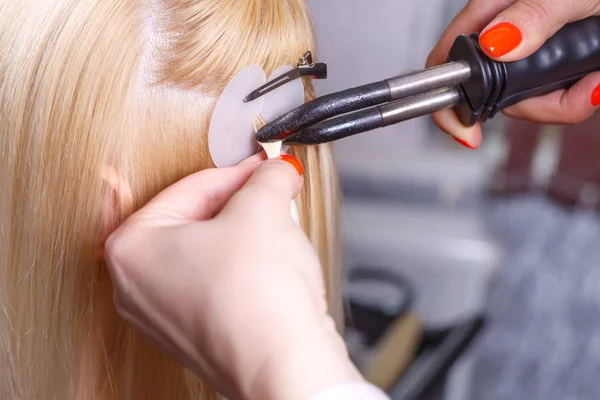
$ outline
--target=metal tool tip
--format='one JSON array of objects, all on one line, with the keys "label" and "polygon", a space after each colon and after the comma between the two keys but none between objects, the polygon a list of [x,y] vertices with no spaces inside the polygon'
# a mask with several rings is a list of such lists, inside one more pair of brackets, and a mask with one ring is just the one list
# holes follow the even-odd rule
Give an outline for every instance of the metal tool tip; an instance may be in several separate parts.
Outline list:
[{"label": "metal tool tip", "polygon": [[268,127],[268,125],[264,127],[260,129],[259,129],[255,136],[257,141],[261,143],[270,143],[276,141],[278,140],[272,136],[274,136],[272,132],[269,132],[269,128],[265,129],[265,127]]},{"label": "metal tool tip", "polygon": [[257,91],[254,91],[246,96],[243,100],[244,103],[247,103],[252,101],[258,98],[259,97],[256,92]]}]

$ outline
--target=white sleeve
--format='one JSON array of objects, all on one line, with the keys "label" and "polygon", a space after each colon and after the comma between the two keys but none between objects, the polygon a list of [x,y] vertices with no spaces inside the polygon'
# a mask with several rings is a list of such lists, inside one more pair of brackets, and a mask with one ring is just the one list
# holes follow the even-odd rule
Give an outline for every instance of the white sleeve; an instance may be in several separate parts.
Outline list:
[{"label": "white sleeve", "polygon": [[355,381],[336,385],[328,388],[306,400],[391,400],[385,393],[375,386],[369,383],[362,381]]}]

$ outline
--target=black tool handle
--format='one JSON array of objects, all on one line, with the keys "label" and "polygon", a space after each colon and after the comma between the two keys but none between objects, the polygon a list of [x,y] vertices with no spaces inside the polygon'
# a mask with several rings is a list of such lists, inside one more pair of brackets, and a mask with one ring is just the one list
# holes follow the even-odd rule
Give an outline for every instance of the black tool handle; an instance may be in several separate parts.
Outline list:
[{"label": "black tool handle", "polygon": [[460,85],[466,102],[454,108],[464,125],[471,126],[478,122],[483,122],[492,117],[505,108],[526,99],[550,93],[560,89],[567,89],[589,73],[600,70],[600,17],[591,17],[586,19],[566,25],[552,37],[534,54],[523,60],[510,63],[496,62],[487,57],[479,46],[479,36],[476,34],[458,37],[449,53],[449,61],[465,60],[470,64],[472,71],[472,78],[467,82]]}]

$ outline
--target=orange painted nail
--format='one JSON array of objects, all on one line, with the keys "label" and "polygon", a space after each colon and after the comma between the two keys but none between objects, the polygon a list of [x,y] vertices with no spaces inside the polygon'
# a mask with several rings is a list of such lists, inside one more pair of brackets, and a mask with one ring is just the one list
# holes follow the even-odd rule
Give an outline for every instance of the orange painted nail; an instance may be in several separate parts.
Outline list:
[{"label": "orange painted nail", "polygon": [[521,43],[523,39],[523,36],[520,30],[514,25],[508,22],[503,22],[494,26],[485,32],[480,37],[480,45],[490,54],[495,57],[500,57],[509,53],[518,47]]},{"label": "orange painted nail", "polygon": [[294,166],[300,176],[304,175],[302,174],[304,169],[302,164],[297,158],[290,155],[283,155],[279,158],[283,161],[287,162],[293,166]]},{"label": "orange painted nail", "polygon": [[600,83],[595,89],[593,92],[591,97],[592,105],[595,107],[600,105]]},{"label": "orange painted nail", "polygon": [[466,147],[470,149],[475,149],[477,148],[473,146],[466,141],[462,139],[452,136],[456,142],[457,142],[465,147]]}]

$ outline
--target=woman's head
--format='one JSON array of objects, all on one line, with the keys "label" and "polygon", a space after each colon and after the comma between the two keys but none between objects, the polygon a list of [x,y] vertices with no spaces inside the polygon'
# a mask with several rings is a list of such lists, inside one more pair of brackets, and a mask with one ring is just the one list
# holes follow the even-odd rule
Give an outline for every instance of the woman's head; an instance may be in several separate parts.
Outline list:
[{"label": "woman's head", "polygon": [[[1,322],[0,398],[44,398],[50,393],[61,399],[88,388],[86,393],[111,393],[123,398],[186,398],[199,390],[197,383],[148,347],[103,304],[110,295],[96,252],[108,232],[163,188],[190,173],[212,166],[207,143],[208,123],[218,95],[236,72],[249,64],[261,65],[268,74],[281,65],[294,65],[305,51],[314,47],[309,15],[303,0],[11,0],[0,6],[0,186],[0,281],[4,316]],[[331,265],[334,233],[332,162],[328,147],[294,150],[305,165],[307,183],[300,202],[303,226],[321,253],[324,262]],[[106,377],[98,380],[94,371],[104,368]]]}]

